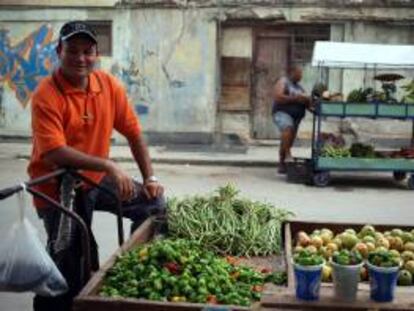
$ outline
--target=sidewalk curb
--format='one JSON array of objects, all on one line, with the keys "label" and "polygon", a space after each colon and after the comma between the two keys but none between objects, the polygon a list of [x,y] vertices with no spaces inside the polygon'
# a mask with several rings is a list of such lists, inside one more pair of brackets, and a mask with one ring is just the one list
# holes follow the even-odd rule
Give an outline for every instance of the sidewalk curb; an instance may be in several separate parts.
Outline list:
[{"label": "sidewalk curb", "polygon": [[[153,158],[152,161],[153,163],[172,164],[180,164],[199,165],[222,166],[255,167],[275,167],[278,165],[278,161],[265,161],[243,160],[223,160],[193,159],[167,159]],[[117,161],[117,159],[114,160]]]},{"label": "sidewalk curb", "polygon": [[[262,160],[264,161],[246,160],[232,160],[216,159],[212,160],[208,159],[192,159],[178,158],[174,159],[168,158],[161,158],[153,157],[151,160],[152,163],[166,164],[179,165],[190,165],[223,166],[250,167],[277,167],[278,161],[270,161]],[[133,163],[136,161],[131,157],[122,157],[116,156],[111,158],[112,160],[119,163]],[[17,154],[14,158],[21,159],[30,160],[30,156],[23,154]]]}]

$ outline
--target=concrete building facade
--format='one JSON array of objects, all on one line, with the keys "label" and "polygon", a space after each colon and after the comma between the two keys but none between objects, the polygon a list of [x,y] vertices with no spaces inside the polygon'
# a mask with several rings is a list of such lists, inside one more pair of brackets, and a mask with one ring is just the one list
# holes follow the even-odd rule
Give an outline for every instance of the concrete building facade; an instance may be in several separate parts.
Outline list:
[{"label": "concrete building facade", "polygon": [[[30,98],[38,82],[53,70],[58,61],[55,52],[58,30],[64,22],[74,19],[87,20],[98,30],[102,52],[99,65],[122,80],[151,142],[210,143],[224,136],[236,137],[237,141],[247,142],[252,139],[275,139],[278,135],[270,116],[271,97],[270,90],[276,78],[283,74],[292,63],[300,63],[305,69],[303,84],[307,90],[324,74],[329,77],[329,90],[346,93],[355,88],[374,85],[371,72],[362,71],[338,70],[323,71],[310,66],[313,45],[316,40],[394,44],[414,44],[414,1],[394,0],[383,1],[357,0],[326,1],[306,0],[297,1],[281,0],[210,0],[206,1],[176,0],[136,0],[58,1],[43,0],[31,1],[3,0],[0,4],[0,135],[30,136]],[[411,124],[398,121],[379,122],[367,120],[352,120],[349,125],[364,134],[392,138],[407,138],[411,133]],[[310,137],[311,122],[308,114],[300,132],[300,137],[305,139]],[[344,121],[331,120],[325,130],[337,132],[344,128]],[[402,72],[407,78],[401,84],[413,78],[414,72]]]}]

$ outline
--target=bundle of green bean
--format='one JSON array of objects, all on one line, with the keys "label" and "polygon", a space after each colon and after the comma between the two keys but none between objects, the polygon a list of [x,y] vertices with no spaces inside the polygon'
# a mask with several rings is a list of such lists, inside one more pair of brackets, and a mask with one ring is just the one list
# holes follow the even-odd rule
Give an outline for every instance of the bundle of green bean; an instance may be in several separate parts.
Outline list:
[{"label": "bundle of green bean", "polygon": [[281,223],[294,214],[286,210],[276,208],[270,204],[250,200],[237,197],[238,192],[233,185],[227,185],[218,189],[216,194],[208,196],[196,196],[179,199],[175,198],[168,200],[168,225],[170,237],[188,239],[198,241],[207,248],[221,254],[225,254],[237,256],[261,256],[273,254],[280,252],[281,246]]}]

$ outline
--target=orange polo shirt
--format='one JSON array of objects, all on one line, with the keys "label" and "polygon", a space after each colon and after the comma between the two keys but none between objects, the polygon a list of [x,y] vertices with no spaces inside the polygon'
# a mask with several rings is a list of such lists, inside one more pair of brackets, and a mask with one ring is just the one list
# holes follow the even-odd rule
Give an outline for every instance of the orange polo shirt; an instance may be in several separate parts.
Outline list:
[{"label": "orange polo shirt", "polygon": [[[75,89],[63,76],[59,69],[55,74],[42,80],[34,93],[32,100],[32,119],[33,147],[28,172],[31,178],[36,178],[56,170],[57,166],[43,159],[43,155],[50,151],[64,146],[68,146],[92,156],[103,158],[108,158],[113,128],[129,139],[138,138],[141,132],[141,128],[137,117],[127,98],[126,93],[120,82],[110,75],[102,71],[96,70],[89,75],[89,82],[87,90]],[[57,181],[53,180],[45,184],[39,185],[37,189],[57,200],[59,191]],[[104,172],[90,171],[84,171],[83,174],[98,183],[104,176]],[[44,201],[35,200],[36,207],[40,208],[45,205]]]}]

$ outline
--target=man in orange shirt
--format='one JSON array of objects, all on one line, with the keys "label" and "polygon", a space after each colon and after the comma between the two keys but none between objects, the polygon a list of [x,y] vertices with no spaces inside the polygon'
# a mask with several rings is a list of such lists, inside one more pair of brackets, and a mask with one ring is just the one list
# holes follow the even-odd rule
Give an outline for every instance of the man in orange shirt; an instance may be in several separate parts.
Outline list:
[{"label": "man in orange shirt", "polygon": [[[33,150],[28,171],[31,178],[40,177],[60,167],[73,167],[97,183],[116,190],[123,201],[123,215],[132,220],[132,230],[136,229],[149,215],[165,213],[163,189],[154,175],[148,151],[142,135],[139,121],[127,99],[126,92],[119,82],[112,76],[94,68],[98,55],[98,50],[96,34],[87,24],[77,21],[67,23],[61,28],[57,51],[60,61],[60,66],[52,75],[41,81],[32,98],[32,114]],[[67,294],[53,298],[36,296],[34,300],[34,310],[70,310],[72,298],[80,291],[78,280],[74,281],[70,278],[79,274],[78,264],[69,263],[62,264],[56,263],[69,284],[70,290]],[[136,182],[114,162],[108,159],[111,137],[113,129],[125,136],[142,175],[143,180],[142,184]],[[50,251],[56,238],[61,214],[41,201],[34,201],[39,215],[44,221]],[[116,205],[110,197],[96,188],[84,190],[91,212],[86,221],[90,225],[93,210],[103,210],[115,213]],[[59,181],[55,181],[38,186],[38,190],[54,198],[59,199]],[[52,251],[51,256],[56,260]]]}]

